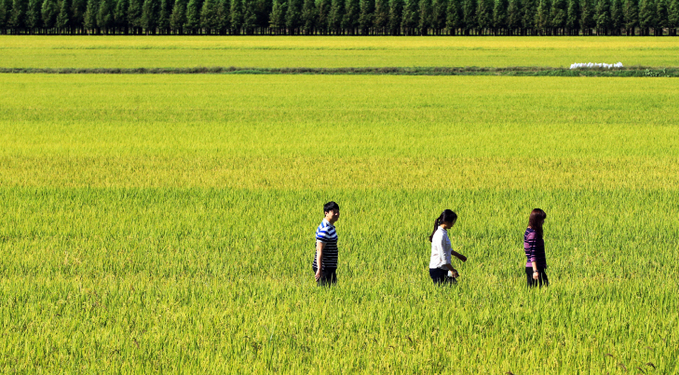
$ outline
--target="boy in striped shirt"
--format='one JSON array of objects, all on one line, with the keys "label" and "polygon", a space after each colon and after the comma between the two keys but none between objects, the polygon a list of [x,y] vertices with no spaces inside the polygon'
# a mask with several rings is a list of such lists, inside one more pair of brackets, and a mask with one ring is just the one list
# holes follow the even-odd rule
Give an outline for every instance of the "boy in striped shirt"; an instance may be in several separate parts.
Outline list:
[{"label": "boy in striped shirt", "polygon": [[315,278],[319,286],[330,285],[337,282],[336,273],[338,254],[337,242],[338,238],[334,224],[340,217],[339,206],[333,201],[324,204],[324,213],[325,217],[316,230],[316,251],[312,267],[315,274]]}]

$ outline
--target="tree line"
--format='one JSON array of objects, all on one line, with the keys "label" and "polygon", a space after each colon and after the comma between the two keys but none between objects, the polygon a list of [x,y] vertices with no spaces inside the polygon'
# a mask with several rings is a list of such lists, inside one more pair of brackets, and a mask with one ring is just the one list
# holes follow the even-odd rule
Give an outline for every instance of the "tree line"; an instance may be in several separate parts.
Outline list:
[{"label": "tree line", "polygon": [[679,25],[679,0],[0,0],[0,34],[91,34],[234,35],[502,35],[665,35],[676,36]]}]

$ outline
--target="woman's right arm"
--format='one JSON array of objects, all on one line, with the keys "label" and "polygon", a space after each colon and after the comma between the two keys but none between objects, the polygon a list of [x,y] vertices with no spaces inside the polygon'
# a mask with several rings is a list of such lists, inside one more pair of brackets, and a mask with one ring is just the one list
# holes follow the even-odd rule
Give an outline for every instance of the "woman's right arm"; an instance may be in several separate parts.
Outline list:
[{"label": "woman's right arm", "polygon": [[317,241],[317,247],[316,245],[317,255],[317,266],[318,266],[315,277],[317,281],[320,279],[321,275],[322,265],[322,261],[323,249],[325,245],[326,244],[320,241]]}]

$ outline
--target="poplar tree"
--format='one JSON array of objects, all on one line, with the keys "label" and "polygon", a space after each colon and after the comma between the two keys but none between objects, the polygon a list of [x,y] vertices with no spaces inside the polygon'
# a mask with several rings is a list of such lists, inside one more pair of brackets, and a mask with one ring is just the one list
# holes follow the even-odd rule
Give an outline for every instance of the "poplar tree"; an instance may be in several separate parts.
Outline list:
[{"label": "poplar tree", "polygon": [[117,0],[113,13],[115,26],[121,30],[126,36],[128,32],[127,11],[128,7],[129,9],[129,4],[128,0]]},{"label": "poplar tree", "polygon": [[290,35],[294,35],[298,33],[299,28],[301,25],[301,11],[302,5],[301,0],[288,0],[288,5],[286,14],[285,19],[286,26]]},{"label": "poplar tree", "polygon": [[494,35],[496,35],[499,30],[502,34],[502,30],[507,30],[507,18],[508,0],[495,0],[493,11],[493,23]]},{"label": "poplar tree", "polygon": [[535,33],[536,0],[522,0],[522,21],[523,35],[534,35]]},{"label": "poplar tree", "polygon": [[375,0],[375,10],[373,20],[373,25],[376,31],[381,35],[385,35],[389,22],[389,0]]},{"label": "poplar tree", "polygon": [[666,0],[656,0],[655,5],[656,3],[656,20],[655,24],[654,35],[659,36],[663,36],[663,29],[669,27],[669,18]]},{"label": "poplar tree", "polygon": [[59,9],[58,10],[58,5],[55,0],[45,0],[42,4],[41,10],[43,22],[43,27],[48,30],[53,28],[55,25]]},{"label": "poplar tree", "polygon": [[283,33],[284,35],[285,24],[286,26],[285,17],[287,7],[287,3],[283,0],[274,0],[271,13],[269,19],[269,23],[270,27],[274,29],[274,33],[277,35]]},{"label": "poplar tree", "polygon": [[156,33],[156,30],[159,12],[160,5],[158,0],[144,0],[142,8],[141,25],[145,31],[147,35]]},{"label": "poplar tree", "polygon": [[677,28],[679,28],[679,0],[670,0],[668,12],[669,30],[671,36],[677,36]]},{"label": "poplar tree", "polygon": [[475,29],[477,25],[476,13],[477,5],[476,0],[462,0],[462,10],[464,29],[464,34],[469,35],[471,30]]},{"label": "poplar tree", "polygon": [[200,27],[200,16],[201,2],[198,0],[189,0],[186,7],[186,22],[184,26],[190,34],[196,34],[196,33]]},{"label": "poplar tree", "polygon": [[29,33],[33,34],[35,30],[41,27],[43,23],[42,18],[42,6],[43,4],[42,0],[29,0],[26,12],[26,24],[29,29]]},{"label": "poplar tree", "polygon": [[8,5],[8,1],[4,0],[0,0],[0,34],[4,34],[7,24]]},{"label": "poplar tree", "polygon": [[446,15],[446,26],[448,29],[450,35],[456,35],[458,29],[463,28],[462,14],[459,0],[449,0],[448,3]]},{"label": "poplar tree", "polygon": [[577,31],[580,27],[579,16],[580,12],[579,5],[579,0],[569,0],[568,5],[566,25],[569,35],[577,35]]},{"label": "poplar tree", "polygon": [[557,32],[561,30],[562,34],[566,27],[567,15],[567,4],[566,0],[555,0],[552,4],[551,15],[551,27],[557,29]]},{"label": "poplar tree", "polygon": [[416,28],[418,24],[419,9],[417,0],[405,0],[402,16],[402,21],[401,26],[403,30],[405,35],[414,35]]},{"label": "poplar tree", "polygon": [[19,33],[25,27],[26,23],[26,11],[27,3],[23,0],[13,0],[12,6],[12,10],[10,18],[8,23],[10,28],[14,29],[12,33]]},{"label": "poplar tree", "polygon": [[623,12],[624,26],[626,30],[626,35],[635,35],[635,29],[638,25],[638,7],[637,0],[625,0],[623,6]]},{"label": "poplar tree", "polygon": [[510,35],[514,35],[515,32],[521,28],[521,11],[520,13],[521,5],[520,0],[509,0],[507,7],[507,26]]},{"label": "poplar tree", "polygon": [[433,6],[432,4],[432,0],[419,0],[419,4],[418,27],[421,36],[428,35],[429,30],[432,26],[432,10]]},{"label": "poplar tree", "polygon": [[317,16],[317,11],[316,6],[314,0],[304,0],[302,11],[302,27],[305,35],[312,35],[315,31]]},{"label": "poplar tree", "polygon": [[535,26],[539,31],[541,35],[547,35],[548,30],[551,26],[550,17],[551,12],[551,8],[549,0],[539,0],[538,6],[536,12],[536,17]]},{"label": "poplar tree", "polygon": [[160,34],[168,34],[170,27],[170,19],[172,8],[172,4],[171,0],[160,0],[160,9],[158,15],[158,19],[157,24]]},{"label": "poplar tree", "polygon": [[368,35],[373,25],[374,14],[375,8],[375,0],[360,0],[359,25],[360,30],[362,35]]},{"label": "poplar tree", "polygon": [[611,20],[611,26],[613,35],[621,35],[621,29],[624,23],[623,19],[622,0],[611,0],[611,6],[610,10]]},{"label": "poplar tree", "polygon": [[642,35],[645,36],[650,35],[650,28],[654,28],[655,18],[655,9],[654,3],[650,0],[640,0],[639,5],[638,15],[639,21],[639,25]]},{"label": "poplar tree", "polygon": [[[55,25],[57,29],[62,31],[68,29],[70,25],[69,12],[69,0],[62,0],[59,8],[59,12],[57,16]],[[71,31],[72,34],[72,28]]]},{"label": "poplar tree", "polygon": [[391,35],[400,35],[400,26],[402,22],[402,14],[404,6],[403,0],[389,0],[389,18],[388,25],[389,31]]},{"label": "poplar tree", "polygon": [[216,19],[217,17],[217,27],[219,30],[220,34],[224,35],[230,28],[230,0],[218,0],[216,12],[217,14]]},{"label": "poplar tree", "polygon": [[434,30],[436,35],[441,35],[441,30],[446,27],[447,10],[448,4],[448,0],[433,0],[432,5],[432,27]]},{"label": "poplar tree", "polygon": [[142,25],[141,21],[143,2],[143,0],[129,0],[129,3],[127,15],[128,24],[133,31],[133,34],[137,35],[141,33],[141,29]]},{"label": "poplar tree", "polygon": [[591,35],[591,30],[596,24],[594,18],[593,7],[591,1],[593,0],[581,0],[581,15],[580,24],[583,31],[583,35]]},{"label": "poplar tree", "polygon": [[317,22],[316,26],[320,33],[324,35],[328,34],[330,26],[329,25],[329,21],[330,13],[332,8],[332,4],[331,0],[319,0],[317,11]]},{"label": "poplar tree", "polygon": [[96,19],[98,28],[102,30],[107,34],[110,34],[110,29],[113,24],[113,19],[111,1],[113,0],[100,0]]},{"label": "poplar tree", "polygon": [[597,35],[601,35],[603,33],[605,36],[610,28],[610,8],[608,0],[598,0],[595,9],[595,16],[597,32]]},{"label": "poplar tree", "polygon": [[172,31],[178,34],[183,34],[183,28],[186,21],[186,7],[184,1],[186,0],[175,0],[175,1],[170,19],[170,27]]},{"label": "poplar tree", "polygon": [[204,29],[206,34],[212,34],[215,29],[217,29],[217,23],[216,16],[217,16],[215,0],[205,0],[201,8],[200,21],[201,28]]},{"label": "poplar tree", "polygon": [[98,12],[99,4],[97,0],[88,0],[85,13],[84,14],[84,26],[86,30],[90,33],[98,34],[96,17]]},{"label": "poplar tree", "polygon": [[84,15],[86,8],[87,4],[87,0],[72,0],[70,8],[70,21],[72,26],[73,24],[73,29],[80,28],[82,34],[84,31]]},{"label": "poplar tree", "polygon": [[345,5],[345,13],[342,22],[342,27],[349,31],[350,35],[354,35],[356,30],[358,27],[358,18],[360,7],[359,0],[346,0]]},{"label": "poplar tree", "polygon": [[493,21],[492,13],[494,4],[492,0],[478,0],[478,3],[476,15],[478,27],[482,36],[484,34],[484,30],[492,27]]},{"label": "poplar tree", "polygon": [[257,25],[257,16],[255,11],[256,7],[254,0],[242,0],[243,18],[243,22],[242,27],[246,35],[254,35],[254,30]]},{"label": "poplar tree", "polygon": [[329,28],[337,35],[341,34],[342,26],[342,22],[344,15],[345,9],[345,5],[344,0],[332,0],[331,6],[331,10],[329,14],[328,21]]}]

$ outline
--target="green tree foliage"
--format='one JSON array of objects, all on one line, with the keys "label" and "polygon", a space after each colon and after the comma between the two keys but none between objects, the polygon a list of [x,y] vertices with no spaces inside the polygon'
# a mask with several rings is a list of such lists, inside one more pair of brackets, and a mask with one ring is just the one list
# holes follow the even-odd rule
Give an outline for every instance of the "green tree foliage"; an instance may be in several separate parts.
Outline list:
[{"label": "green tree foliage", "polygon": [[624,0],[623,7],[623,12],[624,26],[627,31],[627,35],[635,35],[635,27],[639,26],[638,17],[638,7],[637,0]]},{"label": "green tree foliage", "polygon": [[285,24],[287,28],[289,33],[292,35],[298,34],[299,29],[302,24],[302,17],[301,19],[303,5],[302,0],[288,0],[288,5],[287,10],[285,16]]},{"label": "green tree foliage", "polygon": [[217,7],[216,0],[205,0],[202,6],[200,16],[200,25],[203,30],[208,34],[212,34],[218,27],[216,7]]},{"label": "green tree foliage", "polygon": [[24,29],[26,25],[26,14],[27,2],[23,0],[13,0],[12,5],[12,10],[11,15],[9,19],[9,27],[15,29],[17,31]]},{"label": "green tree foliage", "polygon": [[[196,34],[200,26],[200,12],[202,4],[199,0],[189,0],[187,4],[186,11],[186,22],[184,26],[187,31],[191,34]],[[242,25],[242,13],[239,13],[240,17],[240,25]],[[240,0],[236,2],[240,5]]]},{"label": "green tree foliage", "polygon": [[326,35],[329,30],[329,17],[332,6],[331,0],[319,0],[316,9],[317,18],[316,19],[315,27],[321,34]]},{"label": "green tree foliage", "polygon": [[179,34],[183,34],[183,29],[186,22],[186,7],[185,0],[175,0],[175,1],[170,19],[170,27],[172,31]]},{"label": "green tree foliage", "polygon": [[507,7],[507,26],[510,31],[515,30],[519,30],[521,27],[521,4],[520,0],[509,0]]},{"label": "green tree foliage", "polygon": [[318,18],[317,12],[316,5],[314,0],[304,0],[302,11],[302,25],[303,31],[305,35],[312,35],[315,31],[317,16]]},{"label": "green tree foliage", "polygon": [[43,26],[47,29],[52,29],[55,25],[59,9],[56,0],[45,0],[42,4],[42,9]]},{"label": "green tree foliage", "polygon": [[566,27],[568,30],[570,35],[574,35],[572,33],[580,28],[580,24],[579,13],[580,15],[579,0],[568,0],[567,16],[566,21]]},{"label": "green tree foliage", "polygon": [[86,30],[90,33],[98,33],[97,24],[97,15],[99,7],[99,0],[88,0],[85,13],[84,14],[84,26]]},{"label": "green tree foliage", "polygon": [[375,0],[360,0],[359,24],[359,28],[362,34],[367,36],[374,23]]},{"label": "green tree foliage", "polygon": [[36,29],[42,27],[43,22],[42,19],[42,10],[43,0],[29,0],[27,7],[26,14],[26,26],[30,29]]},{"label": "green tree foliage", "polygon": [[10,3],[6,0],[0,0],[0,34],[4,34],[7,27],[8,9],[8,3]]},{"label": "green tree foliage", "polygon": [[434,30],[436,35],[440,35],[442,30],[446,27],[448,0],[432,0],[432,26]]},{"label": "green tree foliage", "polygon": [[127,13],[127,18],[129,26],[134,30],[133,34],[140,34],[142,26],[141,15],[142,17],[143,0],[129,0],[128,12]]},{"label": "green tree foliage", "polygon": [[221,35],[225,34],[230,28],[230,0],[218,0],[216,12],[217,23],[217,27]]},{"label": "green tree foliage", "polygon": [[464,26],[461,7],[461,4],[459,0],[449,0],[448,3],[446,17],[446,25],[451,35],[456,35],[458,29],[463,28]]},{"label": "green tree foliage", "polygon": [[70,5],[68,0],[61,0],[59,7],[59,12],[57,16],[55,27],[59,30],[65,30],[69,28],[70,24],[69,11]]},{"label": "green tree foliage", "polygon": [[469,35],[470,31],[475,28],[476,28],[477,24],[477,20],[476,15],[477,4],[476,0],[462,0],[462,11],[463,17],[464,31],[465,35]]},{"label": "green tree foliage", "polygon": [[83,29],[84,15],[86,10],[87,2],[86,0],[72,0],[70,8],[70,21],[71,25],[75,28]]},{"label": "green tree foliage", "polygon": [[285,33],[286,21],[286,17],[287,3],[283,0],[274,0],[272,9],[270,17],[270,27],[275,28],[276,34]]},{"label": "green tree foliage", "polygon": [[341,33],[342,21],[344,17],[345,8],[345,4],[344,0],[332,0],[331,5],[331,9],[329,14],[328,21],[329,28],[337,34]]},{"label": "green tree foliage", "polygon": [[141,21],[142,27],[145,31],[147,35],[156,33],[156,29],[158,25],[158,21],[160,9],[160,5],[159,0],[144,0],[142,8],[142,14]]},{"label": "green tree foliage", "polygon": [[595,16],[597,32],[597,35],[605,35],[607,30],[609,29],[611,25],[609,0],[597,0],[597,4],[595,8]]},{"label": "green tree foliage", "polygon": [[162,34],[166,34],[169,33],[170,27],[170,20],[172,9],[173,2],[170,0],[160,0],[160,9],[158,15],[157,27]]},{"label": "green tree foliage", "polygon": [[508,0],[495,0],[493,11],[493,24],[494,34],[507,28],[507,18]]},{"label": "green tree foliage", "polygon": [[115,27],[125,34],[127,34],[129,25],[127,17],[127,11],[129,7],[129,0],[117,0],[114,10],[113,14]]},{"label": "green tree foliage", "polygon": [[389,0],[375,0],[375,11],[373,19],[373,24],[380,34],[385,34],[388,26],[389,20]]},{"label": "green tree foliage", "polygon": [[622,0],[611,0],[610,14],[611,18],[611,27],[613,35],[620,35],[620,31],[624,24],[623,17],[623,9]]},{"label": "green tree foliage", "polygon": [[109,34],[113,25],[113,11],[112,0],[100,0],[96,18],[97,26],[106,33]]},{"label": "green tree foliage", "polygon": [[670,35],[675,36],[677,35],[677,28],[679,28],[679,0],[670,0],[668,12],[669,12],[668,17]]},{"label": "green tree foliage", "polygon": [[493,0],[478,0],[477,11],[476,15],[478,28],[479,28],[481,33],[493,26],[493,12],[494,4]]},{"label": "green tree foliage", "polygon": [[548,35],[551,27],[551,5],[549,0],[539,0],[538,6],[536,11],[535,20],[536,27],[539,31],[541,35]]},{"label": "green tree foliage", "polygon": [[428,35],[428,31],[432,26],[432,8],[433,10],[432,0],[419,0],[419,14],[418,18],[419,18],[417,27],[421,35]]},{"label": "green tree foliage", "polygon": [[345,13],[342,20],[342,27],[349,32],[350,35],[354,35],[359,25],[358,21],[358,17],[360,9],[360,5],[359,0],[345,0]]},{"label": "green tree foliage", "polygon": [[641,30],[642,35],[650,35],[650,29],[655,26],[655,5],[653,0],[640,0],[639,5],[638,15],[639,21],[639,26]]},{"label": "green tree foliage", "polygon": [[591,0],[581,0],[581,9],[580,24],[584,35],[591,35],[591,29],[596,26],[594,15],[594,8]]},{"label": "green tree foliage", "polygon": [[655,26],[654,35],[663,35],[663,29],[669,27],[669,17],[667,5],[665,0],[655,0],[656,10],[656,19]]},{"label": "green tree foliage", "polygon": [[242,27],[246,35],[253,35],[255,27],[257,26],[256,4],[255,0],[242,0],[243,4],[243,23]]},{"label": "green tree foliage", "polygon": [[404,5],[404,0],[389,0],[389,19],[388,26],[391,35],[400,35],[400,30],[402,22],[402,17]]},{"label": "green tree foliage", "polygon": [[402,21],[401,26],[406,36],[407,35],[414,35],[419,22],[418,18],[419,14],[418,0],[405,0],[402,16]]},{"label": "green tree foliage", "polygon": [[562,32],[566,29],[568,5],[567,0],[554,0],[552,4],[551,15],[551,27],[555,28]]}]

